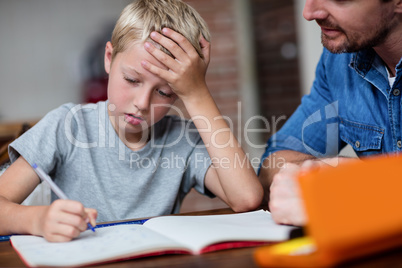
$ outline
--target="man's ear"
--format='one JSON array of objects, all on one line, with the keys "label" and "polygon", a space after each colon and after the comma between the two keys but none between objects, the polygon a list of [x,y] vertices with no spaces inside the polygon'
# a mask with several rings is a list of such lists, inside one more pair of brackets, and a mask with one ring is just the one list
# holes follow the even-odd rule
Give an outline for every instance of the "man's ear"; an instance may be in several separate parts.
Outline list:
[{"label": "man's ear", "polygon": [[393,1],[395,2],[395,12],[398,13],[402,13],[402,0],[397,0]]},{"label": "man's ear", "polygon": [[106,43],[105,51],[104,62],[105,71],[109,74],[111,68],[112,60],[113,48],[111,43],[110,41]]}]

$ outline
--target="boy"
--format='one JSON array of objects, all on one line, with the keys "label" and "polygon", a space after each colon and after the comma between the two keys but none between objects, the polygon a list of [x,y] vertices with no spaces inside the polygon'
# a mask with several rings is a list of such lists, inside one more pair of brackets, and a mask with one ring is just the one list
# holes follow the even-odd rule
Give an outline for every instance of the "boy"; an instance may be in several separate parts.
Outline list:
[{"label": "boy", "polygon": [[[51,112],[34,127],[10,146],[10,153],[13,163],[0,178],[0,234],[27,233],[43,236],[50,241],[69,241],[85,230],[88,222],[118,220],[130,218],[147,217],[178,212],[185,194],[193,187],[203,194],[218,196],[236,211],[252,210],[261,204],[262,188],[251,165],[237,165],[234,159],[246,157],[221,115],[212,98],[206,85],[205,76],[209,60],[210,47],[208,42],[209,34],[206,24],[195,10],[179,0],[137,0],[125,8],[116,24],[111,41],[105,45],[105,70],[109,74],[108,101],[83,106],[66,104]],[[49,206],[27,207],[19,205],[39,183],[39,178],[31,167],[35,162],[48,173],[71,200],[57,200]],[[166,115],[176,98],[181,98],[194,123]]]}]

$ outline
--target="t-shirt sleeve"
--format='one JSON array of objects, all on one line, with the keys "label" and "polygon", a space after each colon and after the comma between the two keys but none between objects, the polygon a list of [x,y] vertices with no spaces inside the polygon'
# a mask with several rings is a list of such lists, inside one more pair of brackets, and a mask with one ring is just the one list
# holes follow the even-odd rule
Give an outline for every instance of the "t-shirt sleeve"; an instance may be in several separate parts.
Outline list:
[{"label": "t-shirt sleeve", "polygon": [[210,157],[204,144],[196,127],[191,121],[187,121],[186,128],[186,132],[182,140],[184,142],[180,145],[187,149],[181,148],[183,149],[177,148],[180,150],[188,151],[187,155],[186,166],[184,170],[183,178],[181,188],[181,192],[185,194],[189,192],[193,188],[200,193],[207,196],[211,197],[215,197],[205,186],[205,182],[204,184],[206,174],[211,164]]},{"label": "t-shirt sleeve", "polygon": [[215,195],[208,190],[205,186],[205,177],[207,172],[211,165],[211,160],[203,142],[201,138],[200,138],[196,146],[193,151],[188,160],[188,167],[186,171],[186,175],[187,179],[193,181],[193,187],[200,193],[206,195],[210,197],[215,197]]},{"label": "t-shirt sleeve", "polygon": [[283,150],[290,150],[312,155],[319,157],[329,157],[337,154],[339,150],[338,137],[334,131],[337,131],[338,115],[338,104],[335,99],[334,101],[327,83],[325,65],[328,51],[324,50],[316,70],[316,78],[313,84],[310,94],[302,98],[301,104],[294,113],[279,131],[270,138],[267,143],[266,150],[262,157],[261,162],[272,153]]},{"label": "t-shirt sleeve", "polygon": [[63,162],[65,148],[67,147],[65,131],[64,130],[64,119],[67,112],[67,108],[62,106],[50,112],[35,125],[21,136],[10,144],[8,148],[11,162],[14,162],[20,155],[31,165],[36,164],[42,168],[47,173],[51,174],[55,169],[58,163]]}]

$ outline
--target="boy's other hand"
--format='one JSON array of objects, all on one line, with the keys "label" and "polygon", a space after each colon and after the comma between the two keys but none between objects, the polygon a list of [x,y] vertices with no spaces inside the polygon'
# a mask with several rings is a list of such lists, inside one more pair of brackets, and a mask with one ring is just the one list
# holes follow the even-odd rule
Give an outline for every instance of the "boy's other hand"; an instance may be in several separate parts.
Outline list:
[{"label": "boy's other hand", "polygon": [[50,242],[66,242],[71,240],[87,229],[87,223],[90,222],[94,227],[96,224],[97,210],[86,208],[79,202],[71,200],[56,200],[49,206],[43,207],[42,213],[39,215],[38,234],[42,236]]},{"label": "boy's other hand", "polygon": [[195,49],[189,41],[182,35],[166,27],[162,31],[163,35],[157,32],[152,32],[151,37],[153,40],[170,51],[174,58],[171,57],[147,41],[144,46],[147,51],[157,60],[167,67],[167,70],[162,69],[146,61],[142,61],[142,66],[147,70],[167,81],[173,90],[182,100],[190,99],[201,99],[209,92],[206,84],[205,77],[210,58],[210,44],[201,35],[200,42],[204,56],[204,60],[200,57]]}]

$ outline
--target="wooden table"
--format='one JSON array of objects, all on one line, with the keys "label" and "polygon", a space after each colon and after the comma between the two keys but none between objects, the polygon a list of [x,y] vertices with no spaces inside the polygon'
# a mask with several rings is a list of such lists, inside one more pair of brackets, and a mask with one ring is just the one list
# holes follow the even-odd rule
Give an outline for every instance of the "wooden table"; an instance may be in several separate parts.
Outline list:
[{"label": "wooden table", "polygon": [[[211,268],[218,267],[227,268],[242,267],[257,267],[253,259],[253,253],[256,248],[240,248],[208,253],[196,256],[190,255],[166,255],[136,259],[100,265],[96,267],[116,267],[120,268],[127,267],[206,267]],[[342,265],[342,267],[402,267],[402,248],[394,250]],[[0,267],[23,267],[24,265],[17,254],[13,249],[9,242],[0,242]],[[230,214],[234,212],[228,208],[226,209],[220,209],[188,213],[184,213],[181,215],[205,215]]]}]

